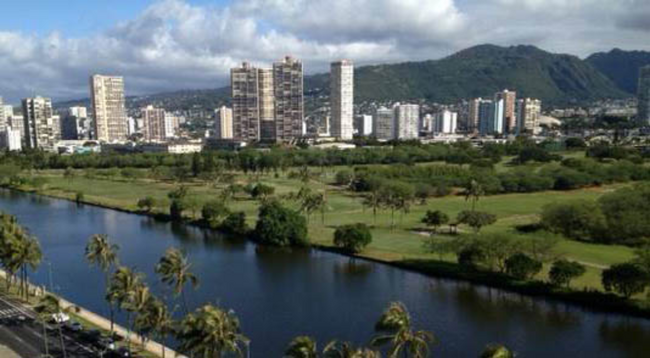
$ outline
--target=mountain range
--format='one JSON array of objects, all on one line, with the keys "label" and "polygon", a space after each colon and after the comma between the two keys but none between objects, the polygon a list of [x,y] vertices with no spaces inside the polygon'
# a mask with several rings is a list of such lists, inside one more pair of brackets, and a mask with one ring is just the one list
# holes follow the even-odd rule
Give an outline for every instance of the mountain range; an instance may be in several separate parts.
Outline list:
[{"label": "mountain range", "polygon": [[[443,103],[454,103],[462,99],[481,97],[490,97],[499,90],[508,89],[517,91],[519,97],[533,97],[541,99],[548,105],[580,104],[603,99],[627,98],[635,94],[639,68],[650,63],[650,52],[613,50],[607,53],[595,53],[584,60],[572,55],[551,53],[532,46],[525,45],[505,47],[490,45],[478,45],[438,60],[366,66],[355,68],[355,101],[404,101],[424,99],[429,101]],[[127,106],[136,107],[153,103],[171,110],[196,107],[213,108],[229,103],[229,87],[223,87],[218,89],[200,90],[187,90],[127,98]],[[308,96],[318,97],[327,95],[329,91],[329,73],[304,76],[305,92]],[[88,99],[56,103],[57,107],[88,103]]]}]

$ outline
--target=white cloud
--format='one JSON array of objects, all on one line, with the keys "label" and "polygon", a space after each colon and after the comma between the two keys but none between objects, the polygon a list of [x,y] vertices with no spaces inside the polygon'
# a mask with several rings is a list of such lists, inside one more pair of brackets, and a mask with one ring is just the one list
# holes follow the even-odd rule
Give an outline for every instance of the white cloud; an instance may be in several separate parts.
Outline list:
[{"label": "white cloud", "polygon": [[134,18],[120,23],[101,33],[79,38],[68,38],[56,33],[42,36],[0,31],[0,95],[13,101],[29,95],[40,94],[60,99],[87,96],[88,76],[94,72],[125,75],[129,94],[151,93],[184,88],[215,88],[227,83],[229,68],[244,60],[265,65],[289,53],[304,60],[307,72],[325,71],[330,60],[349,57],[359,64],[437,58],[468,46],[484,43],[510,44],[527,43],[551,50],[582,55],[615,47],[649,49],[650,45],[645,40],[650,29],[650,5],[647,0],[325,0],[239,0],[225,7],[207,7],[190,5],[186,0],[160,0]]}]

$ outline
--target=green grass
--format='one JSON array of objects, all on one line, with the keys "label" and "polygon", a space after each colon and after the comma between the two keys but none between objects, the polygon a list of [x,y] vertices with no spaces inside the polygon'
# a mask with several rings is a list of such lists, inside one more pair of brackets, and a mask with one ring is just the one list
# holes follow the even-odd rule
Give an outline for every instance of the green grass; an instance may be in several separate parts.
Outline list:
[{"label": "green grass", "polygon": [[[403,216],[395,212],[395,229],[390,229],[391,215],[389,211],[380,211],[375,220],[371,210],[362,206],[360,197],[355,194],[327,184],[331,182],[335,169],[329,168],[319,180],[310,182],[309,188],[320,191],[327,190],[328,208],[323,226],[319,213],[314,213],[309,220],[310,239],[316,244],[330,246],[334,229],[338,225],[362,222],[373,226],[373,243],[364,251],[363,256],[386,261],[399,261],[407,259],[437,259],[437,256],[425,253],[422,246],[427,236],[417,232],[424,227],[419,221],[427,210],[442,210],[453,218],[461,211],[468,209],[469,205],[461,195],[429,200],[425,205],[412,205],[410,213]],[[49,178],[44,194],[73,199],[76,191],[82,191],[87,202],[100,205],[137,211],[136,201],[146,196],[151,196],[165,203],[167,193],[178,186],[174,184],[147,180],[131,181],[90,179],[78,176],[72,180],[63,178],[61,171],[48,171],[40,174]],[[613,185],[566,192],[553,191],[525,194],[512,194],[483,197],[479,200],[477,208],[497,215],[498,223],[485,228],[482,232],[517,235],[514,226],[535,222],[543,206],[550,203],[565,202],[578,199],[595,199],[624,185]],[[574,282],[574,286],[579,288],[586,287],[601,289],[599,274],[603,267],[630,260],[634,255],[631,248],[620,246],[606,246],[565,240],[561,240],[556,249],[557,255],[581,262],[588,266],[587,274]],[[190,190],[189,196],[201,205],[209,200],[218,198],[223,185],[216,186],[199,182],[188,183]],[[275,187],[276,196],[298,191],[302,183],[284,176],[265,175],[260,177],[260,181]],[[256,220],[258,202],[241,195],[229,204],[232,211],[245,211],[251,226]],[[252,180],[242,174],[237,176],[237,182],[244,184]],[[166,205],[155,210],[163,213],[167,213]],[[461,233],[468,232],[467,228],[460,227]],[[290,206],[297,208],[297,204],[289,202]],[[455,258],[448,256],[450,261]]]}]

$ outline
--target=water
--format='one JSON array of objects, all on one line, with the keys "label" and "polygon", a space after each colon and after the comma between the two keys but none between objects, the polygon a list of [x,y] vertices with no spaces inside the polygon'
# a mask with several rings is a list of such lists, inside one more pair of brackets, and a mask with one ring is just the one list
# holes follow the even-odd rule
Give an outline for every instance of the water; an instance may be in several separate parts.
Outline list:
[{"label": "water", "polygon": [[234,310],[240,318],[244,332],[252,341],[252,357],[279,357],[293,336],[305,334],[317,338],[321,347],[334,338],[365,344],[372,336],[374,323],[384,308],[392,301],[400,300],[408,306],[417,327],[434,332],[441,343],[433,349],[433,356],[462,357],[478,356],[485,344],[492,342],[504,343],[523,357],[650,357],[650,321],[610,314],[595,313],[573,306],[450,280],[433,279],[419,274],[379,264],[361,261],[351,262],[348,258],[324,252],[270,252],[256,249],[255,245],[222,237],[213,232],[187,226],[156,222],[150,218],[9,191],[0,191],[0,209],[15,215],[40,240],[46,261],[31,279],[40,284],[49,285],[49,266],[51,266],[55,291],[75,303],[107,316],[107,306],[103,300],[104,280],[101,272],[88,266],[83,256],[87,239],[94,233],[107,233],[120,247],[120,262],[145,273],[154,293],[170,297],[169,290],[157,280],[152,268],[168,247],[180,247],[188,254],[201,283],[198,289],[187,294],[192,308],[209,301]]}]

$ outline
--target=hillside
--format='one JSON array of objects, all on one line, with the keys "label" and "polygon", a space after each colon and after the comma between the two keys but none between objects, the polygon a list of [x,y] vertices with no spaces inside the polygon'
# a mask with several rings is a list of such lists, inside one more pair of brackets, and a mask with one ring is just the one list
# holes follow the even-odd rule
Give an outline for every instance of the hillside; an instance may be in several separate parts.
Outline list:
[{"label": "hillside", "polygon": [[650,52],[642,51],[624,51],[619,49],[615,49],[607,53],[603,52],[593,54],[585,60],[596,68],[602,73],[609,78],[620,88],[630,94],[634,94],[637,92],[639,69],[644,66],[650,65]]},{"label": "hillside", "polygon": [[[481,45],[457,53],[453,55],[439,60],[361,67],[355,71],[355,89],[357,100],[404,100],[424,98],[435,102],[452,102],[467,98],[492,96],[494,92],[506,88],[515,90],[522,96],[538,97],[548,103],[562,104],[595,100],[605,98],[619,98],[627,95],[594,68],[577,57],[568,55],[552,54],[531,46],[500,47],[491,45]],[[316,75],[306,80],[306,85],[327,88],[327,75]]]},{"label": "hillside", "polygon": [[[358,67],[355,71],[355,96],[357,101],[401,101],[421,99],[443,103],[450,103],[476,97],[490,97],[496,92],[505,88],[517,91],[519,96],[541,98],[546,104],[559,105],[579,103],[607,98],[621,98],[629,96],[589,63],[571,55],[549,53],[532,46],[501,47],[492,45],[480,45],[459,52],[451,56],[438,60]],[[215,108],[229,101],[229,86],[217,89],[205,90],[188,90],[145,96],[127,97],[127,106],[132,108],[152,104],[160,105],[170,110],[191,108],[197,106]],[[327,95],[329,91],[329,73],[305,76],[305,94],[314,96]],[[70,101],[56,105],[62,107],[86,101]]]}]

